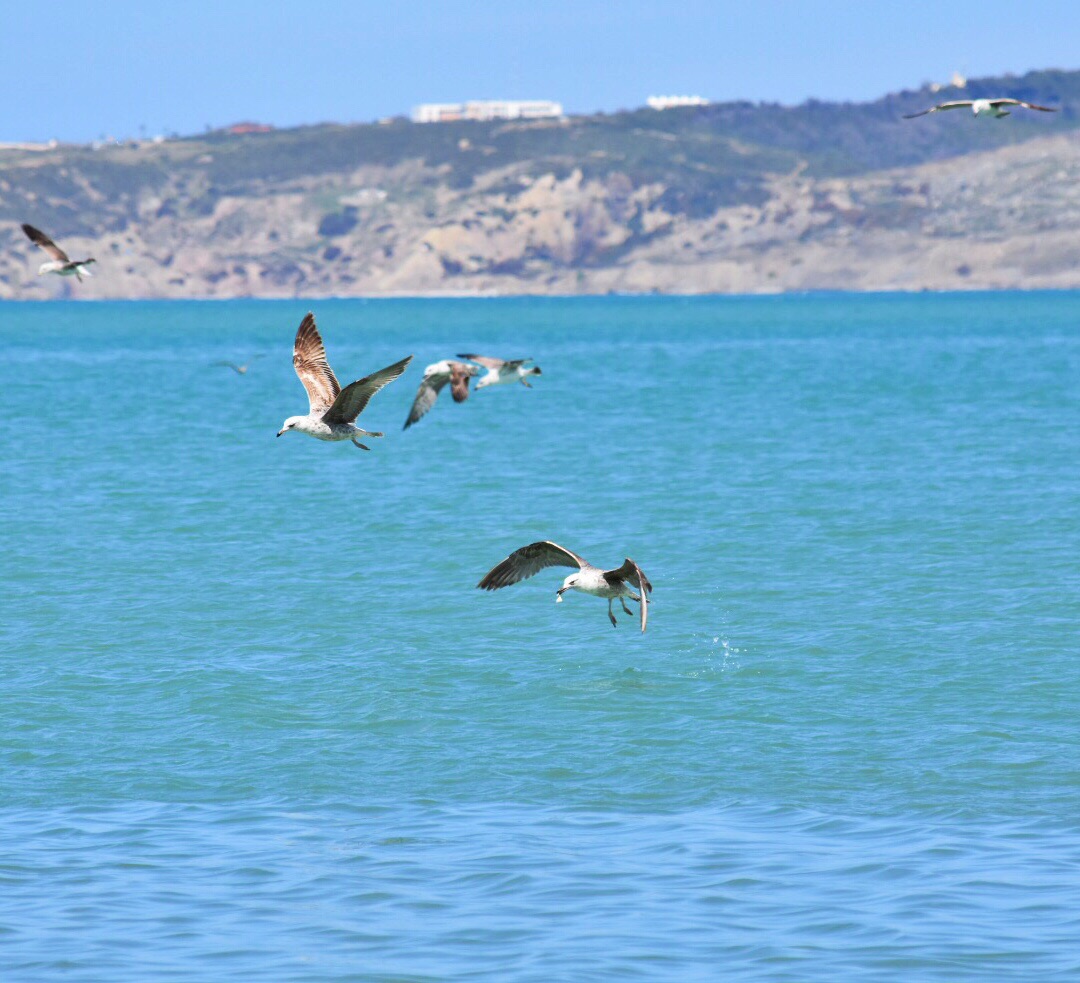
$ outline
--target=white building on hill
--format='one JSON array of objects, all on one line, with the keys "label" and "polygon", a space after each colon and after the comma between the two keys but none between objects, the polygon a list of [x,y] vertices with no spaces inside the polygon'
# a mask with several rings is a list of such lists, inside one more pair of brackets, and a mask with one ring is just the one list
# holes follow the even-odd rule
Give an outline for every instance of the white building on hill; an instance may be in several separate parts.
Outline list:
[{"label": "white building on hill", "polygon": [[656,110],[661,110],[673,108],[709,105],[709,100],[699,96],[670,95],[666,96],[648,96],[647,105]]},{"label": "white building on hill", "polygon": [[446,103],[422,104],[413,108],[412,121],[420,123],[450,122],[464,120],[527,119],[556,118],[563,116],[563,106],[557,102],[542,100],[515,101],[511,100],[486,100],[461,103]]}]

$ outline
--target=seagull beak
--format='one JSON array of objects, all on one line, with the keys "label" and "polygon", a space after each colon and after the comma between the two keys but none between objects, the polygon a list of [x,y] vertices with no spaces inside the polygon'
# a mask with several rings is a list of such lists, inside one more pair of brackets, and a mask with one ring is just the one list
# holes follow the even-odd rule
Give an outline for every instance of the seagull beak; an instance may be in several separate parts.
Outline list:
[{"label": "seagull beak", "polygon": [[285,429],[283,429],[277,433],[276,436],[279,437],[285,432],[286,432]]},{"label": "seagull beak", "polygon": [[562,596],[565,591],[569,589],[569,588],[564,587],[557,590],[557,594],[556,603],[561,603],[563,599]]}]

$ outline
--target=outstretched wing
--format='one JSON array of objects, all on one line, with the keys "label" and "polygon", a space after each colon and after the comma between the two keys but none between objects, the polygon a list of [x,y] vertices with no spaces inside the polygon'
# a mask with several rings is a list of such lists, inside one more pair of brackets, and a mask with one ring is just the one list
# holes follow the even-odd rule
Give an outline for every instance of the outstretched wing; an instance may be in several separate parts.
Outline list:
[{"label": "outstretched wing", "polygon": [[459,403],[468,399],[469,393],[469,380],[477,374],[479,370],[474,366],[456,362],[451,364],[451,373],[450,378],[452,398]]},{"label": "outstretched wing", "polygon": [[492,357],[483,356],[475,354],[468,354],[458,353],[457,357],[467,359],[488,368],[496,371],[501,367],[507,363],[504,360]]},{"label": "outstretched wing", "polygon": [[943,103],[917,113],[904,115],[903,119],[910,119],[940,111],[944,111],[972,106],[972,100],[961,100]]},{"label": "outstretched wing", "polygon": [[638,590],[641,598],[640,607],[640,623],[642,632],[646,631],[648,603],[648,595],[653,589],[651,584],[636,563],[631,558],[626,558],[622,566],[614,570],[606,571],[602,575],[610,583],[628,582]]},{"label": "outstretched wing", "polygon": [[1012,98],[1002,98],[990,101],[992,106],[1011,105],[1021,106],[1028,109],[1046,112],[1053,112],[1057,111],[1056,109],[1035,104]]},{"label": "outstretched wing", "polygon": [[558,566],[585,568],[588,564],[583,558],[551,541],[542,541],[530,544],[515,551],[489,571],[479,583],[478,588],[493,591],[531,577],[544,568]]},{"label": "outstretched wing", "polygon": [[313,314],[309,312],[302,321],[295,338],[293,360],[295,370],[309,397],[309,411],[312,415],[325,412],[333,405],[342,390],[327,360],[324,345],[316,325]]},{"label": "outstretched wing", "polygon": [[321,419],[327,424],[352,423],[364,409],[374,394],[399,377],[412,359],[412,354],[402,360],[350,384],[343,389]]},{"label": "outstretched wing", "polygon": [[411,409],[403,429],[407,429],[428,413],[435,403],[439,393],[452,376],[445,373],[434,373],[425,376],[419,386]]},{"label": "outstretched wing", "polygon": [[21,227],[24,232],[33,243],[43,249],[56,260],[63,263],[71,262],[68,255],[59,247],[48,236],[38,229],[24,222]]}]

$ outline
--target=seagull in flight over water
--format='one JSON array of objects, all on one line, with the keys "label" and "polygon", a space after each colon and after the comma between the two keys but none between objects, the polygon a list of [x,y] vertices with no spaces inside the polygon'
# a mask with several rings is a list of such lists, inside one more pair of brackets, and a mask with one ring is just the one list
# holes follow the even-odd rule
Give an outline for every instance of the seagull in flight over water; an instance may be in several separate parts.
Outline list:
[{"label": "seagull in flight over water", "polygon": [[[635,562],[627,557],[619,568],[605,571],[591,564],[583,558],[551,541],[540,541],[523,547],[512,553],[488,572],[477,586],[481,589],[492,591],[514,584],[552,566],[577,567],[577,572],[567,576],[557,594],[556,603],[562,602],[565,591],[573,590],[608,599],[608,616],[614,628],[617,624],[612,608],[612,601],[617,597],[626,615],[633,614],[624,601],[627,597],[640,603],[640,626],[643,633],[646,629],[648,606],[648,595],[652,590],[652,585]],[[640,592],[636,595],[631,591],[631,586]]]},{"label": "seagull in flight over water", "polygon": [[450,360],[444,360],[427,366],[403,429],[407,429],[428,413],[435,403],[439,393],[449,381],[453,400],[458,403],[467,400],[469,395],[469,380],[480,371],[476,366]]},{"label": "seagull in flight over water", "polygon": [[414,356],[409,356],[396,363],[354,382],[342,389],[327,360],[325,350],[313,314],[309,312],[302,321],[295,338],[293,360],[294,367],[309,397],[309,414],[287,418],[277,436],[295,430],[325,441],[351,440],[354,445],[365,450],[371,449],[357,440],[357,436],[383,437],[382,432],[369,432],[355,426],[354,422],[375,393],[400,376]]},{"label": "seagull in flight over water", "polygon": [[250,358],[247,363],[240,364],[226,360],[220,360],[211,364],[214,366],[218,366],[230,368],[240,375],[246,374],[250,367],[250,363],[265,356],[262,354],[256,354]]},{"label": "seagull in flight over water", "polygon": [[978,117],[983,116],[994,118],[1000,118],[1011,115],[1009,111],[1003,107],[1016,106],[1043,112],[1056,112],[1056,109],[1035,104],[1012,98],[960,100],[942,103],[920,112],[904,115],[903,119],[910,119],[936,112],[962,108],[970,107],[974,116]]},{"label": "seagull in flight over water", "polygon": [[38,272],[39,276],[49,273],[54,273],[61,276],[75,276],[81,283],[83,276],[93,276],[87,266],[97,261],[93,258],[74,261],[43,232],[29,224],[23,223],[21,227],[26,236],[36,245],[44,250],[53,257],[53,261],[41,264]]},{"label": "seagull in flight over water", "polygon": [[488,369],[488,371],[476,384],[477,390],[490,385],[509,384],[519,381],[528,388],[532,388],[526,378],[531,375],[542,375],[541,369],[537,366],[526,367],[526,363],[533,362],[531,358],[508,361],[496,358],[472,354],[459,354],[458,357],[472,361]]}]

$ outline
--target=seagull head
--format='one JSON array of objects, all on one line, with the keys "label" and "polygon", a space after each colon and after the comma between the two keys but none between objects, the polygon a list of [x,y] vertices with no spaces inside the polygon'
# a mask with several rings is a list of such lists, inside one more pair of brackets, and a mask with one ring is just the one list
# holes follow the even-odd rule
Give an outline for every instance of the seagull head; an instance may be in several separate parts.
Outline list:
[{"label": "seagull head", "polygon": [[277,433],[277,437],[279,437],[286,432],[297,429],[299,424],[304,418],[302,417],[295,416],[286,419],[281,430]]},{"label": "seagull head", "polygon": [[556,603],[560,603],[563,599],[562,596],[565,592],[574,588],[577,581],[577,575],[570,575],[565,579],[562,587],[557,590],[557,594]]}]

